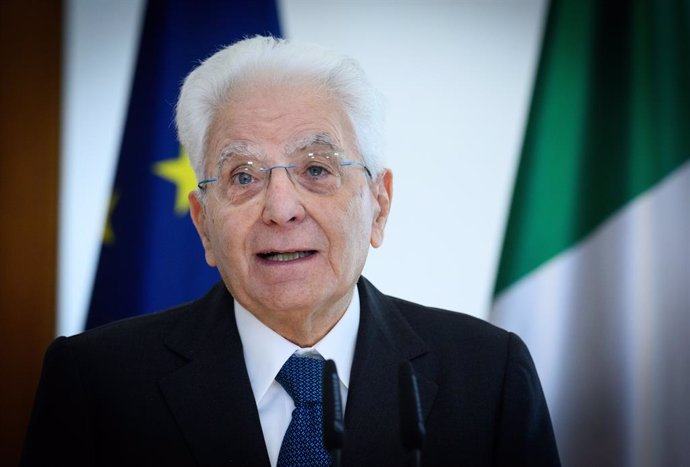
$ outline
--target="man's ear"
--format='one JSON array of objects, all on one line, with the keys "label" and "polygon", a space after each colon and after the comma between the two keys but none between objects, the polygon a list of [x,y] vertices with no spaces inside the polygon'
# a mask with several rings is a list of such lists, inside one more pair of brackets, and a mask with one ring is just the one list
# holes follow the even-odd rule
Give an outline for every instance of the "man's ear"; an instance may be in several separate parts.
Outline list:
[{"label": "man's ear", "polygon": [[216,262],[215,257],[207,231],[206,223],[207,219],[205,206],[199,198],[200,194],[196,191],[191,191],[188,196],[191,218],[202,242],[205,252],[205,258],[208,265],[212,267],[216,267]]},{"label": "man's ear", "polygon": [[370,242],[373,247],[377,248],[383,243],[385,226],[390,212],[393,190],[393,176],[390,169],[385,169],[382,173],[378,175],[375,181],[374,193],[376,202],[378,206],[378,212],[373,221]]}]

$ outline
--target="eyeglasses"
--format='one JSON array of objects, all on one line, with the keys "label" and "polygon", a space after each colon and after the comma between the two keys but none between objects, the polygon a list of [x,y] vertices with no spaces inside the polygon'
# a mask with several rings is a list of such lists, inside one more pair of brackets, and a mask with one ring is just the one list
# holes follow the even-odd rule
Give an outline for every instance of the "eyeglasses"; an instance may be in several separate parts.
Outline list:
[{"label": "eyeglasses", "polygon": [[216,176],[199,182],[198,187],[203,191],[207,191],[207,185],[212,183],[216,184],[215,191],[220,198],[231,204],[240,204],[252,198],[264,190],[268,186],[273,169],[285,169],[293,183],[312,193],[325,196],[333,195],[339,190],[347,176],[342,167],[359,167],[365,170],[371,180],[372,175],[367,166],[359,162],[341,160],[345,152],[330,150],[301,150],[291,156],[291,161],[285,165],[263,166],[261,161],[253,160],[249,157],[234,155],[222,157],[218,164]]}]

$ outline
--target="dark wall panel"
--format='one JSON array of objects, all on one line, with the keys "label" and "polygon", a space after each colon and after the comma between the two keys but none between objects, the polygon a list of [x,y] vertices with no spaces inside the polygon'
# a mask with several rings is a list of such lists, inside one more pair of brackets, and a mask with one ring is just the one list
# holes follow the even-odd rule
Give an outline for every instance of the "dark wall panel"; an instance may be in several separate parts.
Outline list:
[{"label": "dark wall panel", "polygon": [[0,301],[0,465],[16,465],[28,419],[40,370],[42,355],[53,336],[55,327],[56,296],[58,180],[62,10],[60,1],[2,0],[0,6]]}]

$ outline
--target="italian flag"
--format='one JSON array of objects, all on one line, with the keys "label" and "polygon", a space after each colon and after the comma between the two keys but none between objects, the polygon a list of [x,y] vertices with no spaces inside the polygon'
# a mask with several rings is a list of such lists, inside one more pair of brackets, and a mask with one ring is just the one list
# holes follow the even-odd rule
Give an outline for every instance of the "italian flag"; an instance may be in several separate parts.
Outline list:
[{"label": "italian flag", "polygon": [[553,0],[548,13],[543,44],[494,293],[491,321],[522,336],[530,348],[548,401],[563,466],[690,466],[690,1],[649,1]]}]

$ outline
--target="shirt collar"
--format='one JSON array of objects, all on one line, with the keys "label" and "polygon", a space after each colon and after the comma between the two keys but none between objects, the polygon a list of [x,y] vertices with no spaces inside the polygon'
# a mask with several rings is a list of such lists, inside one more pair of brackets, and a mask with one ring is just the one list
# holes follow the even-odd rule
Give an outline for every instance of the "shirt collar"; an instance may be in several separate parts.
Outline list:
[{"label": "shirt collar", "polygon": [[245,362],[257,406],[287,359],[297,351],[316,351],[325,359],[331,359],[335,362],[339,378],[343,385],[348,388],[360,316],[360,306],[358,292],[355,288],[351,301],[344,314],[328,334],[312,347],[303,349],[284,338],[261,322],[250,312],[235,300],[234,305],[234,311],[238,329],[242,343]]}]

